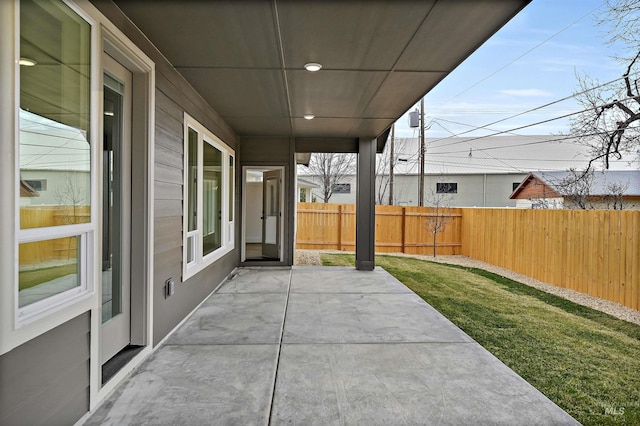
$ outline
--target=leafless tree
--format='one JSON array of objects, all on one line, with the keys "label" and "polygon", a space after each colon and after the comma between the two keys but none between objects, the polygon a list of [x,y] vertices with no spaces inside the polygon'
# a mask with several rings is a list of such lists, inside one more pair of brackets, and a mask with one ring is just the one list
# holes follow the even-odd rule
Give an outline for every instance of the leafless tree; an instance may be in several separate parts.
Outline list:
[{"label": "leafless tree", "polygon": [[57,185],[53,192],[54,197],[63,211],[63,219],[66,224],[71,224],[82,223],[86,220],[80,216],[79,207],[85,203],[85,198],[86,194],[83,187],[80,182],[80,177],[78,172],[67,172],[64,177],[64,182],[59,185]]},{"label": "leafless tree", "polygon": [[333,194],[335,185],[341,183],[347,175],[354,174],[355,170],[355,157],[353,154],[333,153],[314,153],[311,157],[308,168],[309,172],[319,182],[321,194],[324,203],[327,203]]},{"label": "leafless tree", "polygon": [[385,149],[382,153],[377,155],[376,162],[376,187],[375,202],[380,205],[385,204],[389,204],[388,193],[391,182],[390,181],[390,169],[392,165],[395,167],[398,161],[397,154],[392,160],[388,149]]},{"label": "leafless tree", "polygon": [[626,192],[629,186],[629,182],[624,183],[622,182],[617,182],[613,183],[609,183],[606,188],[605,194],[602,198],[606,209],[617,210],[622,210],[629,207],[634,207],[632,206],[628,206],[623,196]]},{"label": "leafless tree", "polygon": [[596,162],[601,161],[608,170],[611,158],[621,159],[625,154],[633,154],[640,146],[640,89],[637,75],[640,67],[640,2],[636,0],[607,0],[607,8],[600,17],[599,25],[608,28],[609,44],[622,43],[627,54],[616,58],[625,68],[622,78],[611,84],[603,84],[586,74],[577,76],[579,89],[577,99],[585,111],[571,119],[571,132],[584,144],[590,147],[592,156],[588,169]]},{"label": "leafless tree", "polygon": [[[85,202],[85,193],[81,184],[78,172],[67,172],[64,177],[64,182],[56,186],[53,192],[54,197],[58,204],[61,211],[61,216],[65,225],[77,224],[87,222],[86,218],[81,216],[80,206]],[[67,238],[67,244],[68,262],[76,261],[72,255],[74,248],[74,238]]]},{"label": "leafless tree", "polygon": [[433,257],[436,258],[436,244],[437,234],[444,231],[449,223],[452,221],[451,208],[452,199],[450,195],[445,193],[439,193],[433,190],[427,192],[426,204],[432,208],[432,212],[427,215],[425,224],[427,229],[433,236]]},{"label": "leafless tree", "polygon": [[559,189],[560,194],[563,195],[565,202],[564,207],[570,209],[580,209],[585,210],[594,208],[593,201],[592,190],[594,178],[594,173],[593,169],[588,169],[584,171],[580,171],[575,169],[570,169],[568,175],[557,182],[555,182],[555,186]]}]

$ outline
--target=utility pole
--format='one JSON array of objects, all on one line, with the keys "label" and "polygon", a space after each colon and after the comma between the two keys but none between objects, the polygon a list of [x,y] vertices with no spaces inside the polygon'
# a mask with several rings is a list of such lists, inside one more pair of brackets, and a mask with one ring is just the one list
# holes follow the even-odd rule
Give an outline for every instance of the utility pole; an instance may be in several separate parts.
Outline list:
[{"label": "utility pole", "polygon": [[425,163],[425,141],[424,134],[425,130],[424,115],[424,96],[420,102],[420,135],[419,170],[419,189],[418,206],[424,206],[424,185]]},{"label": "utility pole", "polygon": [[391,134],[389,164],[389,200],[388,204],[393,206],[394,202],[393,194],[394,184],[394,153],[395,131],[395,122],[391,129]]}]

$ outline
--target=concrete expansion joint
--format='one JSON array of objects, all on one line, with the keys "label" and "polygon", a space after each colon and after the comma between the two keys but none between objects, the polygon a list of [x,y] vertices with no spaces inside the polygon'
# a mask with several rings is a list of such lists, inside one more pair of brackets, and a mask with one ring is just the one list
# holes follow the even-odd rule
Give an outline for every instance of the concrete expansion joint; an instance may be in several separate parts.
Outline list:
[{"label": "concrete expansion joint", "polygon": [[272,425],[272,419],[276,387],[281,353],[283,342],[284,329],[286,321],[289,299],[291,292],[291,287],[293,275],[293,268],[290,268],[289,279],[287,289],[285,302],[283,316],[282,324],[280,330],[277,355],[275,365],[275,370],[273,382],[271,389],[268,420],[268,425]]}]

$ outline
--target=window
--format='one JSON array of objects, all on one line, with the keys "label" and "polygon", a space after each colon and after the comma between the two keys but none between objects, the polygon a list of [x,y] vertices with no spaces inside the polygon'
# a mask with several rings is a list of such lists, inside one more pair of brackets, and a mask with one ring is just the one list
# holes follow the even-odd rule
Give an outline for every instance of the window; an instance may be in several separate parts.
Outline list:
[{"label": "window", "polygon": [[31,188],[35,191],[39,192],[46,191],[47,189],[47,180],[45,179],[33,180],[25,179],[24,182]]},{"label": "window", "polygon": [[513,182],[512,187],[512,192],[514,191],[520,186],[521,182]]},{"label": "window", "polygon": [[196,273],[226,253],[233,249],[234,243],[233,229],[235,190],[234,186],[235,166],[234,152],[223,142],[191,117],[185,114],[185,151],[184,220],[185,234],[183,258],[184,262],[184,279]]},{"label": "window", "polygon": [[91,25],[60,0],[47,1],[23,0],[20,4],[20,42],[19,46],[20,70],[18,154],[19,172],[15,182],[20,188],[18,243],[18,295],[16,299],[19,324],[40,316],[51,309],[61,306],[88,292],[87,273],[90,254],[88,248],[93,229],[91,222],[91,157],[90,126],[91,84]]},{"label": "window", "polygon": [[436,183],[436,192],[439,193],[457,193],[457,183]]},{"label": "window", "polygon": [[351,188],[350,184],[346,184],[342,183],[344,184],[334,184],[332,188],[332,192],[335,194],[350,194],[351,192]]}]

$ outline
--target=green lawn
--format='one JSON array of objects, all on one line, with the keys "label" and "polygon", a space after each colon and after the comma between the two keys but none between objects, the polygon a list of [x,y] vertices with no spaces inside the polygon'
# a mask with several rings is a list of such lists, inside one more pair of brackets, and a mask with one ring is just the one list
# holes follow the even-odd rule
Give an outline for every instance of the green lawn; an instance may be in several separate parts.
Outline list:
[{"label": "green lawn", "polygon": [[[406,257],[376,256],[376,263],[397,278],[521,376],[584,425],[604,425],[613,424],[640,425],[640,326],[626,322],[484,270],[440,264]],[[354,255],[336,255],[322,254],[324,265],[355,265]]]},{"label": "green lawn", "polygon": [[19,290],[23,290],[52,280],[64,276],[77,273],[77,264],[73,263],[74,264],[68,264],[38,269],[19,272]]}]

